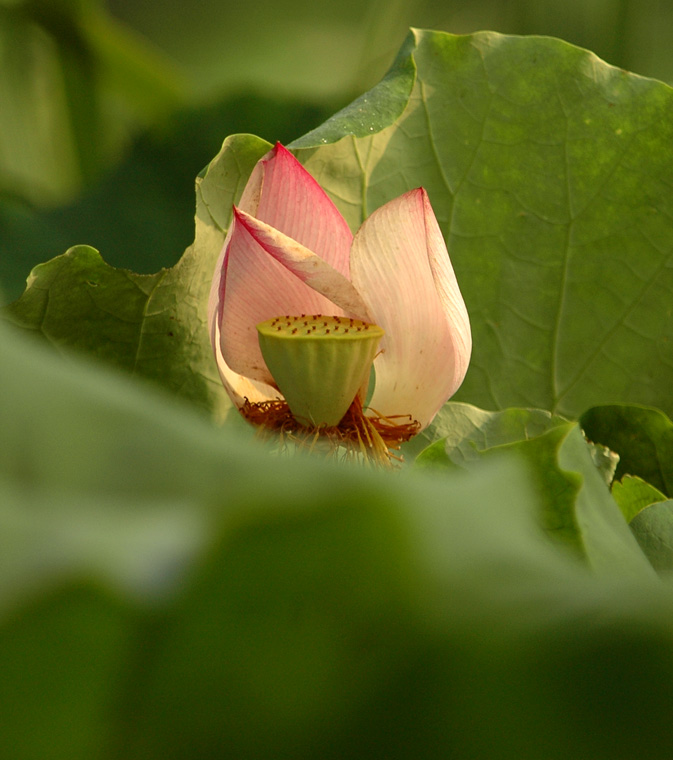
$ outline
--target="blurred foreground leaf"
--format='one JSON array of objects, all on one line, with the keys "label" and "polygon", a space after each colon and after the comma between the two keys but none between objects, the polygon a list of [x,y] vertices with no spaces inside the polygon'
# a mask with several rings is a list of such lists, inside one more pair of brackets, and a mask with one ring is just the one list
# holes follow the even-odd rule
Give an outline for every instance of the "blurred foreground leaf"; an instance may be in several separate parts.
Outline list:
[{"label": "blurred foreground leaf", "polygon": [[[393,475],[302,457],[278,458],[232,431],[220,431],[201,416],[123,376],[72,359],[67,362],[4,329],[0,331],[0,394],[13,402],[0,406],[0,536],[13,551],[0,551],[0,662],[6,675],[0,686],[0,711],[9,720],[0,735],[0,753],[6,757],[165,759],[217,757],[402,758],[461,756],[500,758],[532,757],[529,747],[547,757],[631,758],[638,751],[655,760],[666,758],[673,731],[665,717],[673,707],[673,594],[669,588],[617,565],[597,576],[549,542],[535,527],[536,488],[512,456],[443,478],[407,471]],[[564,466],[574,468],[575,451],[561,452]]]}]

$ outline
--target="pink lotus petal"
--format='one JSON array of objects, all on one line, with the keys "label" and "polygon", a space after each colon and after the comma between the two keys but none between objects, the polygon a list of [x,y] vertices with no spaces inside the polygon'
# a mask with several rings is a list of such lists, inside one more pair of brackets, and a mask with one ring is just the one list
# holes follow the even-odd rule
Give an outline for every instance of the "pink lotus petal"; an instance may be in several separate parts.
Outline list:
[{"label": "pink lotus petal", "polygon": [[367,307],[358,292],[350,281],[312,251],[270,226],[239,210],[235,210],[237,222],[243,225],[259,245],[272,257],[302,282],[327,299],[320,312],[310,312],[305,309],[298,313],[320,313],[332,316],[340,316],[344,314],[367,321],[371,321]]},{"label": "pink lotus petal", "polygon": [[351,279],[369,307],[375,322],[386,331],[381,343],[382,354],[375,360],[376,385],[370,407],[383,415],[409,414],[425,428],[443,404],[458,388],[467,370],[471,348],[471,336],[468,316],[440,230],[425,191],[417,188],[382,206],[367,219],[354,238],[351,255]]},{"label": "pink lotus petal", "polygon": [[344,314],[335,305],[304,283],[265,250],[254,237],[242,220],[239,212],[235,210],[234,219],[224,254],[217,299],[219,303],[220,347],[225,362],[234,371],[251,379],[274,385],[273,379],[265,364],[259,346],[256,325],[260,322],[280,315],[317,314]]},{"label": "pink lotus petal", "polygon": [[[221,277],[216,275],[212,282],[209,296],[207,316],[211,342],[221,380],[226,391],[238,409],[242,406],[246,397],[253,403],[270,400],[277,391],[265,384],[252,381],[242,375],[234,372],[226,363],[222,355],[220,340],[219,316],[220,312],[220,287]],[[222,266],[227,243],[225,242],[216,267],[215,272],[219,274],[222,270]]]},{"label": "pink lotus petal", "polygon": [[246,377],[235,372],[228,366],[223,357],[220,346],[220,332],[218,320],[218,298],[217,289],[213,288],[210,295],[208,310],[208,318],[211,340],[219,373],[224,387],[230,398],[237,408],[241,409],[246,398],[252,403],[264,402],[276,398],[282,398],[282,394],[274,388],[262,383],[251,380]]},{"label": "pink lotus petal", "polygon": [[346,277],[349,277],[349,253],[353,236],[345,220],[322,188],[289,151],[278,143],[256,166],[246,188],[239,208],[278,230],[312,251]]}]

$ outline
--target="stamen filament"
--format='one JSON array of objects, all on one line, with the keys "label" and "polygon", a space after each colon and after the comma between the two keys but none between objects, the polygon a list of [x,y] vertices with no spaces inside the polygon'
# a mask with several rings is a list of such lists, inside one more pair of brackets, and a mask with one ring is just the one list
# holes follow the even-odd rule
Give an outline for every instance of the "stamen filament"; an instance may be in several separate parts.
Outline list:
[{"label": "stamen filament", "polygon": [[278,435],[282,450],[291,444],[315,452],[320,440],[326,444],[326,457],[337,456],[340,450],[344,459],[356,459],[359,455],[364,462],[390,467],[394,460],[400,461],[400,457],[392,452],[399,450],[401,444],[407,441],[419,432],[420,424],[408,415],[383,416],[370,409],[365,413],[360,398],[356,397],[339,424],[332,427],[309,428],[297,422],[285,401],[279,398],[275,400],[253,403],[246,398],[241,411],[244,417],[258,428],[258,436],[266,439]]}]

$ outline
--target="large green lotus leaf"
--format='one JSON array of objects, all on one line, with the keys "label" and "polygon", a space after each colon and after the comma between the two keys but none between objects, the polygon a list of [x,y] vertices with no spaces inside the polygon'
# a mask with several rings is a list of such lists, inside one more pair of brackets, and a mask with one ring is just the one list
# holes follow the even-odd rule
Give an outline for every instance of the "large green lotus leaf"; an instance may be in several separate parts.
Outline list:
[{"label": "large green lotus leaf", "polygon": [[640,545],[655,569],[660,572],[670,574],[673,569],[673,500],[665,500],[646,507],[637,514],[630,523],[630,527]]},{"label": "large green lotus leaf", "polygon": [[142,275],[108,266],[93,248],[78,245],[64,254],[33,269],[23,297],[6,307],[5,316],[14,324],[38,334],[56,347],[74,347],[106,360],[136,375],[154,380],[170,390],[222,415],[230,407],[213,361],[206,321],[206,307],[213,269],[231,214],[231,204],[239,195],[254,164],[269,148],[268,143],[252,136],[237,136],[226,141],[222,151],[197,180],[196,239],[176,265],[153,275]]},{"label": "large green lotus leaf", "polygon": [[[673,413],[670,390],[673,370],[666,357],[673,334],[670,306],[673,275],[669,253],[673,236],[673,201],[667,187],[673,161],[671,151],[673,94],[668,86],[609,67],[590,53],[554,39],[509,37],[491,33],[460,36],[413,30],[387,82],[294,145],[300,160],[329,192],[354,230],[378,206],[414,186],[426,186],[445,236],[471,317],[474,345],[472,364],[457,398],[484,408],[537,407],[571,417],[598,403],[629,402],[651,404]],[[186,299],[202,298],[229,214],[229,205],[264,146],[247,136],[229,140],[202,180],[200,207],[220,208],[199,233],[187,254],[192,288]],[[162,377],[162,362],[170,362],[175,342],[164,341],[152,355],[154,377]],[[192,321],[186,331],[192,341],[191,353],[204,351],[203,326]],[[182,371],[197,374],[196,386],[215,373],[202,359]],[[222,402],[214,389],[196,398],[216,406]],[[203,304],[191,313],[191,320],[202,318]],[[52,303],[53,310],[68,310],[68,302]],[[236,167],[229,174],[218,171],[223,164]],[[174,296],[181,303],[184,292],[178,287]]]},{"label": "large green lotus leaf", "polygon": [[[553,39],[508,37],[486,32],[463,37],[414,30],[412,53],[418,74],[406,110],[392,126],[370,137],[348,137],[325,147],[319,142],[334,135],[316,130],[311,134],[313,147],[299,151],[299,157],[333,197],[354,227],[378,206],[418,184],[426,187],[443,230],[471,318],[474,346],[471,368],[457,398],[484,408],[530,405],[573,417],[593,404],[629,400],[672,410],[673,367],[667,358],[673,330],[670,308],[673,286],[670,249],[673,239],[673,201],[667,185],[673,166],[671,150],[673,93],[668,86],[612,68],[588,52]],[[358,134],[355,118],[350,132]]]},{"label": "large green lotus leaf", "polygon": [[673,495],[673,424],[667,416],[658,409],[622,405],[599,406],[590,409],[581,416],[580,423],[588,438],[595,442],[605,445],[619,454],[620,460],[616,474],[617,479],[627,474],[639,476],[667,496]]},{"label": "large green lotus leaf", "polygon": [[[412,471],[390,474],[303,457],[279,458],[230,429],[220,430],[201,415],[115,372],[73,358],[67,363],[38,344],[0,329],[0,395],[12,402],[0,405],[0,537],[0,665],[0,712],[9,724],[0,733],[0,752],[4,757],[145,760],[228,757],[359,758],[486,757],[506,760],[530,756],[530,746],[548,758],[668,758],[673,735],[668,716],[673,708],[673,597],[669,587],[622,568],[608,575],[594,572],[548,542],[535,524],[536,489],[520,463],[510,457],[442,478]],[[563,466],[577,469],[571,450]]]}]

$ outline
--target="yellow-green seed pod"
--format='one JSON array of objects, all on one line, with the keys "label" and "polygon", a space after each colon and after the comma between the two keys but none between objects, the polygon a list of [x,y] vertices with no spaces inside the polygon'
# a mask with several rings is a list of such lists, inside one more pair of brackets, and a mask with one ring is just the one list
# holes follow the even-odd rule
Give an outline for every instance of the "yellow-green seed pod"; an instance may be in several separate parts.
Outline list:
[{"label": "yellow-green seed pod", "polygon": [[260,349],[268,368],[287,402],[290,410],[297,421],[306,427],[331,427],[339,424],[363,383],[367,381],[371,366],[384,331],[378,326],[355,319],[317,315],[275,317],[257,325]]}]

